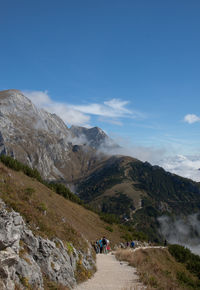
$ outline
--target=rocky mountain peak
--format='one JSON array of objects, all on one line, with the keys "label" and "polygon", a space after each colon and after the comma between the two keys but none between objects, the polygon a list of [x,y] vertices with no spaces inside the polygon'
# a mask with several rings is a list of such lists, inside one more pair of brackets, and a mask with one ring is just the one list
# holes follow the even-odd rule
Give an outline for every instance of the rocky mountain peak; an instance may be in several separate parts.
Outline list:
[{"label": "rocky mountain peak", "polygon": [[[108,136],[98,127],[88,129],[74,126],[69,130],[64,122],[57,116],[35,106],[21,91],[15,90],[0,91],[0,154],[5,153],[12,156],[31,167],[35,167],[40,171],[44,178],[51,179],[63,179],[69,182],[74,179],[82,175],[90,169],[96,161],[95,148]],[[82,138],[84,134],[86,142],[73,143],[72,140],[77,140]],[[72,146],[79,145],[79,148]]]},{"label": "rocky mountain peak", "polygon": [[9,120],[14,122],[23,129],[28,129],[40,131],[47,131],[58,134],[63,137],[66,137],[68,129],[64,122],[60,118],[54,114],[51,114],[43,110],[36,107],[20,90],[13,90],[0,91],[0,110],[1,116],[5,119],[6,115]]},{"label": "rocky mountain peak", "polygon": [[30,106],[32,105],[31,101],[27,98],[18,90],[7,90],[5,91],[1,91],[0,94],[0,104],[1,112],[8,115],[9,114],[15,114],[19,111],[25,110],[24,109],[25,107]]},{"label": "rocky mountain peak", "polygon": [[23,95],[21,91],[16,89],[8,89],[10,90],[6,90],[0,91],[0,98],[3,97],[3,98],[8,97],[10,97],[12,95],[19,94]]},{"label": "rocky mountain peak", "polygon": [[106,134],[101,128],[97,127],[88,128],[77,126],[71,126],[70,131],[72,134],[73,135],[78,138],[79,137],[81,136],[85,138],[89,145],[90,146],[97,149],[98,148],[110,138],[106,135]]}]

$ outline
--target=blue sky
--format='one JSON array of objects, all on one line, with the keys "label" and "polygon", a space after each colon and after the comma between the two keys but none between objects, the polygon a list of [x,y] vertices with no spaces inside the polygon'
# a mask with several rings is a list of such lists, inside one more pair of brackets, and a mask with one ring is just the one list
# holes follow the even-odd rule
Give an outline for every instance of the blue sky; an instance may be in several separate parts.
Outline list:
[{"label": "blue sky", "polygon": [[200,136],[199,132],[200,122],[200,1],[188,0],[158,1],[140,0],[136,1],[100,0],[72,0],[41,0],[0,0],[0,9],[1,13],[0,22],[0,90],[15,88],[25,92],[34,102],[59,115],[69,124],[92,126],[98,126],[118,140],[122,140],[130,146],[141,146],[168,150],[168,154],[188,154],[193,155],[199,153]]}]

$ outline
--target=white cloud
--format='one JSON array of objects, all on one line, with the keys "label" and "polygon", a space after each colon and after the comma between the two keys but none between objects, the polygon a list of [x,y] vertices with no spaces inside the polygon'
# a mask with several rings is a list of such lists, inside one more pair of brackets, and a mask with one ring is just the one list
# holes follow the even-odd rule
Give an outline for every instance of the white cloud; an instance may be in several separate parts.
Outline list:
[{"label": "white cloud", "polygon": [[104,104],[104,105],[109,107],[114,112],[122,114],[132,114],[132,112],[126,108],[124,107],[130,103],[127,101],[122,101],[118,99],[114,99],[116,98],[113,99],[109,101],[105,101]]},{"label": "white cloud", "polygon": [[91,117],[85,114],[84,114],[79,111],[72,108],[68,105],[64,103],[58,102],[53,101],[49,96],[47,91],[24,91],[23,93],[37,106],[42,108],[51,113],[55,113],[57,115],[65,122],[69,125],[73,125],[84,126],[89,127],[90,118]]},{"label": "white cloud", "polygon": [[36,105],[41,107],[52,103],[52,101],[48,95],[48,91],[24,91],[23,93]]},{"label": "white cloud", "polygon": [[103,102],[102,104],[94,103],[86,105],[76,105],[58,102],[53,101],[49,96],[47,91],[24,91],[24,94],[37,106],[43,108],[51,113],[55,113],[69,125],[76,125],[90,127],[89,123],[90,121],[90,115],[95,115],[101,117],[107,117],[104,121],[110,123],[121,126],[122,122],[117,118],[142,118],[145,116],[141,113],[136,111],[132,111],[126,108],[129,102],[114,98],[108,101]]},{"label": "white cloud", "polygon": [[134,112],[130,110],[125,107],[129,102],[127,101],[123,101],[119,99],[114,98],[109,101],[106,101],[101,104],[94,103],[86,105],[71,105],[70,107],[83,113],[100,116],[112,118],[121,117],[140,117],[143,115],[142,114],[138,112]]},{"label": "white cloud", "polygon": [[191,249],[191,251],[199,255],[200,255],[200,247],[199,243],[200,233],[200,223],[198,218],[198,214],[193,214],[187,216],[183,219],[179,217],[172,218],[168,216],[162,216],[158,218],[161,227],[160,228],[162,234],[169,243],[174,244],[179,244]]},{"label": "white cloud", "polygon": [[191,156],[177,155],[169,156],[169,152],[173,152],[174,148],[164,147],[157,148],[152,146],[137,146],[132,144],[130,140],[114,136],[113,140],[115,144],[119,144],[121,147],[113,147],[106,143],[101,145],[99,151],[109,155],[115,155],[115,154],[119,155],[130,156],[138,159],[142,161],[148,161],[153,165],[157,165],[163,167],[167,171],[174,173],[180,176],[192,179],[192,180],[200,182],[200,155]]},{"label": "white cloud", "polygon": [[188,114],[184,117],[184,121],[190,124],[192,124],[196,122],[200,122],[200,117],[196,116],[198,115],[192,114]]},{"label": "white cloud", "polygon": [[[112,142],[111,144],[109,139],[99,147],[99,152],[103,152],[104,154],[113,155],[117,155],[130,156],[134,158],[136,158],[144,162],[147,161],[154,165],[157,165],[160,159],[165,157],[166,153],[167,152],[165,148],[157,148],[149,146],[150,147],[136,145],[131,143],[131,140],[119,137],[120,136],[112,136],[113,144]],[[114,144],[118,144],[120,146],[111,146]]]},{"label": "white cloud", "polygon": [[200,156],[192,156],[176,155],[176,156],[165,158],[159,161],[159,165],[163,167],[164,169],[168,171],[184,177],[189,178],[195,181],[200,181]]}]

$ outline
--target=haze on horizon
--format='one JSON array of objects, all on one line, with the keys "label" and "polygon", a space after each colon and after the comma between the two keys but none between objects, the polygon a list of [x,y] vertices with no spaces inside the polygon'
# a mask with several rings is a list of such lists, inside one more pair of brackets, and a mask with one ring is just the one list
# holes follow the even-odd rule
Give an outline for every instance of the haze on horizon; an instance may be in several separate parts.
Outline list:
[{"label": "haze on horizon", "polygon": [[200,4],[199,0],[191,1],[146,1],[116,1],[112,0],[108,1],[63,1],[46,0],[42,1],[9,0],[0,2],[1,16],[0,21],[1,51],[0,90],[15,88],[22,90],[35,104],[59,115],[68,125],[91,126],[97,126],[101,128],[127,150],[128,154],[153,163],[161,165],[168,170],[200,181],[199,129],[200,125],[199,99],[200,87],[199,77],[200,57],[200,40],[199,36],[200,22],[199,14],[200,10]]}]

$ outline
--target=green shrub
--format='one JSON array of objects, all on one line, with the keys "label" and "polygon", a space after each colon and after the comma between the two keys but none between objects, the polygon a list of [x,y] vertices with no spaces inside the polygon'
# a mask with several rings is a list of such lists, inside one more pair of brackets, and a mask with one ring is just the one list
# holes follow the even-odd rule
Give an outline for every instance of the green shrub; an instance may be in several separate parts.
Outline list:
[{"label": "green shrub", "polygon": [[24,193],[28,196],[31,197],[32,195],[35,191],[35,189],[30,187],[24,189]]},{"label": "green shrub", "polygon": [[47,209],[46,204],[44,203],[40,203],[37,207],[38,210],[42,212],[46,211]]},{"label": "green shrub", "polygon": [[113,232],[113,228],[109,226],[106,226],[105,229],[111,232]]},{"label": "green shrub", "polygon": [[125,234],[120,237],[122,238],[127,242],[129,242],[133,240],[133,235],[131,233],[127,232]]},{"label": "green shrub", "polygon": [[0,161],[6,165],[8,167],[16,171],[21,171],[28,176],[36,179],[41,182],[42,182],[42,179],[40,174],[37,169],[33,169],[29,167],[29,166],[22,163],[15,159],[10,156],[5,155],[1,155],[0,157]]},{"label": "green shrub", "polygon": [[196,286],[197,288],[197,284],[189,277],[184,273],[186,272],[178,272],[177,274],[177,278],[181,284],[185,284],[193,288],[196,288],[197,290]]},{"label": "green shrub", "polygon": [[1,155],[0,158],[1,162],[5,164],[6,166],[15,170],[18,171],[22,170],[22,166],[23,167],[21,163],[15,159],[9,156],[3,155]]},{"label": "green shrub", "polygon": [[115,224],[119,224],[119,217],[113,214],[104,213],[100,213],[100,218],[104,221],[110,224],[117,223]]},{"label": "green shrub", "polygon": [[124,234],[121,237],[127,241],[134,240],[134,239],[142,241],[147,241],[148,239],[147,235],[145,233],[136,231],[134,227],[130,225],[125,225],[126,224],[118,226],[120,227],[121,231]]},{"label": "green shrub", "polygon": [[23,286],[27,289],[30,289],[29,281],[27,277],[21,276],[19,276],[20,281]]},{"label": "green shrub", "polygon": [[180,245],[176,245],[177,244],[173,245],[170,245],[168,248],[169,251],[171,255],[175,257],[175,259],[179,262],[184,263],[190,258],[191,254],[190,250]]},{"label": "green shrub", "polygon": [[177,261],[186,265],[186,267],[191,273],[195,275],[200,279],[200,256],[194,254],[188,249],[182,246],[178,245],[169,245],[168,249],[171,255],[174,256]]},{"label": "green shrub", "polygon": [[70,191],[64,184],[51,182],[51,183],[48,184],[48,187],[53,190],[58,194],[63,196],[63,197],[72,201],[79,204],[83,204],[83,203],[78,196]]},{"label": "green shrub", "polygon": [[81,259],[80,257],[76,264],[75,277],[77,282],[80,283],[90,278],[91,278],[92,274],[92,272],[91,271],[86,269],[83,265],[82,261],[82,257]]},{"label": "green shrub", "polygon": [[71,243],[67,242],[66,243],[67,251],[69,255],[73,254],[74,251],[72,246]]},{"label": "green shrub", "polygon": [[149,278],[149,282],[150,286],[154,287],[152,288],[157,288],[158,287],[158,283],[156,278],[154,276],[150,276]]},{"label": "green shrub", "polygon": [[[83,205],[83,203],[78,196],[70,191],[64,184],[58,183],[48,183],[47,181],[43,180],[38,170],[34,168],[35,169],[30,168],[29,166],[22,163],[15,159],[10,156],[5,155],[1,155],[0,157],[0,161],[8,167],[16,171],[21,171],[28,176],[34,178],[46,186],[53,190],[58,194],[63,196],[63,197],[72,201],[79,204]],[[31,194],[31,190],[29,189],[27,189],[27,193]],[[33,194],[33,189],[32,192]]]}]

